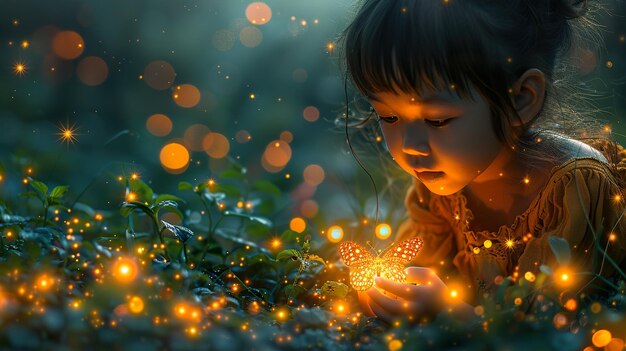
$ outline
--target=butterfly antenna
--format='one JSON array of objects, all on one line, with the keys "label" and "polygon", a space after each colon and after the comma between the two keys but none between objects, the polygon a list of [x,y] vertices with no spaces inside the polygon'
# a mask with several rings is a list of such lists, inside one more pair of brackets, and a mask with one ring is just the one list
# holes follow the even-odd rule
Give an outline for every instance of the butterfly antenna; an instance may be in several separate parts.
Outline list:
[{"label": "butterfly antenna", "polygon": [[356,154],[352,146],[349,135],[348,130],[349,108],[348,98],[347,79],[347,73],[344,79],[344,92],[346,104],[345,121],[345,133],[349,148],[353,157],[359,165],[364,171],[368,176],[372,184],[374,189],[376,202],[375,215],[375,222],[374,227],[378,226],[379,206],[379,201],[377,187],[375,181],[370,173],[363,164],[360,159]]}]

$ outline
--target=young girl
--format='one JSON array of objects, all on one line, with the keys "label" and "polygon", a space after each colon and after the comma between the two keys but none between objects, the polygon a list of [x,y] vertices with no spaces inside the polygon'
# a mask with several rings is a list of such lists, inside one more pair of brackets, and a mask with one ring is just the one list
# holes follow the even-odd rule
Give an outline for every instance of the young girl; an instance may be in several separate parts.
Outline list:
[{"label": "young girl", "polygon": [[[567,69],[568,55],[575,61],[584,48],[573,45],[576,39],[595,34],[586,0],[364,0],[343,38],[348,74],[355,86],[369,101],[378,119],[389,152],[399,166],[415,178],[406,198],[409,219],[400,229],[396,241],[419,235],[424,241],[423,249],[407,270],[407,283],[397,283],[377,277],[375,286],[359,296],[365,311],[388,321],[404,316],[416,321],[433,318],[440,310],[452,310],[470,316],[477,296],[486,296],[507,276],[523,279],[527,271],[536,275],[543,264],[555,271],[566,268],[573,286],[583,287],[596,275],[609,283],[626,269],[626,218],[620,220],[624,210],[623,192],[626,184],[626,152],[608,139],[607,132],[583,119],[582,114],[567,106],[567,99],[559,94],[559,74],[572,75]],[[552,236],[564,239],[571,249],[571,260],[565,267],[558,264],[550,245]],[[454,286],[462,299],[447,300]],[[604,249],[612,264],[597,247]]]}]

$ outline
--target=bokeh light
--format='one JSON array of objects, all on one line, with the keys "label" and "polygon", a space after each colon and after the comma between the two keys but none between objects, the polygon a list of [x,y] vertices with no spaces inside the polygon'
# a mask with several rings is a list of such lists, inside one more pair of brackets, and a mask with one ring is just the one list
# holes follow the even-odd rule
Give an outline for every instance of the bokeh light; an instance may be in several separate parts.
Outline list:
[{"label": "bokeh light", "polygon": [[392,232],[391,226],[389,224],[385,223],[381,223],[376,226],[375,231],[376,236],[380,239],[387,239],[391,236]]},{"label": "bokeh light", "polygon": [[142,312],[144,309],[145,305],[143,300],[138,296],[132,296],[128,303],[128,308],[130,312],[134,314],[138,314]]},{"label": "bokeh light", "polygon": [[284,167],[290,161],[292,153],[291,148],[287,142],[280,140],[272,140],[267,146],[263,154],[262,159],[264,168],[270,172],[274,172],[278,171]]},{"label": "bokeh light", "polygon": [[219,133],[212,133],[214,132],[208,134],[203,138],[202,145],[204,151],[211,157],[215,159],[220,159],[225,157],[228,153],[230,148],[230,144],[227,138],[223,135]]},{"label": "bokeh light", "polygon": [[114,264],[112,270],[112,276],[118,281],[122,283],[128,283],[133,281],[137,277],[138,273],[138,268],[136,264],[132,259],[126,258],[119,258]]},{"label": "bokeh light", "polygon": [[169,134],[172,130],[173,124],[171,120],[168,116],[161,114],[153,114],[147,119],[146,123],[146,127],[150,133],[156,136],[165,136]]},{"label": "bokeh light", "polygon": [[79,63],[77,69],[77,74],[80,81],[86,85],[91,86],[96,86],[101,84],[105,81],[107,77],[109,72],[107,63],[102,59],[98,57],[94,56],[89,56],[82,59]]},{"label": "bokeh light", "polygon": [[237,143],[244,144],[252,140],[252,137],[250,133],[246,130],[239,130],[235,135],[235,140]]},{"label": "bokeh light", "polygon": [[74,59],[78,57],[83,53],[84,49],[84,43],[83,39],[80,34],[73,31],[61,31],[55,35],[52,44],[54,53],[61,58],[69,60]]},{"label": "bokeh light", "polygon": [[166,170],[177,171],[185,169],[188,165],[190,156],[188,150],[182,145],[178,143],[171,143],[164,145],[160,152],[160,160],[162,165]]},{"label": "bokeh light", "polygon": [[215,48],[220,51],[226,51],[230,50],[233,46],[236,40],[236,35],[233,31],[224,29],[223,30],[219,30],[214,33],[212,37],[212,43]]},{"label": "bokeh light", "polygon": [[200,91],[194,85],[190,84],[183,84],[176,87],[173,92],[172,95],[175,103],[180,106],[186,108],[190,108],[196,106],[200,102],[201,96]]},{"label": "bokeh light", "polygon": [[592,342],[594,346],[599,347],[603,347],[607,345],[608,345],[612,338],[611,332],[607,330],[603,329],[602,329],[595,332],[592,337]]},{"label": "bokeh light", "polygon": [[319,207],[316,201],[314,200],[308,199],[310,200],[305,200],[300,206],[300,213],[304,216],[308,218],[313,218],[318,213]]},{"label": "bokeh light", "polygon": [[294,217],[290,222],[290,230],[291,230],[298,233],[302,233],[306,228],[306,222],[300,217]]},{"label": "bokeh light", "polygon": [[343,228],[337,225],[335,225],[328,228],[327,233],[328,240],[333,243],[337,243],[339,242],[343,239],[344,233]]},{"label": "bokeh light", "polygon": [[247,26],[242,29],[239,34],[239,38],[241,43],[246,47],[251,48],[257,47],[261,43],[263,39],[263,35],[261,31],[257,28],[252,26]]},{"label": "bokeh light", "polygon": [[325,173],[322,167],[316,164],[311,164],[306,167],[303,172],[303,176],[306,183],[313,186],[316,186],[323,182],[325,177]]},{"label": "bokeh light", "polygon": [[318,120],[320,116],[320,113],[318,109],[314,106],[307,106],[303,111],[303,116],[306,121],[310,122],[314,122]]},{"label": "bokeh light", "polygon": [[289,131],[284,131],[282,132],[281,133],[279,139],[284,141],[288,143],[291,143],[293,140],[293,134]]},{"label": "bokeh light", "polygon": [[272,10],[268,5],[263,2],[253,2],[248,5],[245,12],[246,17],[249,22],[256,25],[263,25],[267,23],[271,20],[272,16]]},{"label": "bokeh light", "polygon": [[143,79],[148,86],[156,90],[164,90],[172,86],[174,82],[176,75],[175,71],[172,65],[165,61],[161,60],[157,60],[149,63],[145,68],[143,74]]},{"label": "bokeh light", "polygon": [[183,139],[188,148],[193,151],[204,151],[203,142],[204,138],[211,132],[209,128],[202,124],[192,124],[185,130]]}]

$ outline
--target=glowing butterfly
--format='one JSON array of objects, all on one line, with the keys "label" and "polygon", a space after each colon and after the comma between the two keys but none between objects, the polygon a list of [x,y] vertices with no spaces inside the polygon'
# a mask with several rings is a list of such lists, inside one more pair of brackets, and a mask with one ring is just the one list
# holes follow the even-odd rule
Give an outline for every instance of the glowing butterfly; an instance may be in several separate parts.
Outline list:
[{"label": "glowing butterfly", "polygon": [[350,269],[350,282],[354,289],[360,291],[364,291],[370,288],[374,283],[374,277],[379,276],[397,282],[404,282],[406,278],[404,271],[404,267],[417,255],[423,245],[423,241],[417,237],[402,242],[398,245],[389,247],[382,255],[373,256],[368,250],[354,242],[349,241],[342,243],[339,247],[339,252],[342,260]]}]

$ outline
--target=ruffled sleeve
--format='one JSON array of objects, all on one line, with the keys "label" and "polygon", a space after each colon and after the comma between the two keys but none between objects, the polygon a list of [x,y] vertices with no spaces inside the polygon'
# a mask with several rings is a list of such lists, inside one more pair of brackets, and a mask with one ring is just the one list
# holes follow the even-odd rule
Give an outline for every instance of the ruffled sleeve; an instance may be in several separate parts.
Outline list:
[{"label": "ruffled sleeve", "polygon": [[423,239],[424,245],[420,253],[411,263],[416,265],[431,267],[437,265],[442,261],[447,260],[456,252],[456,245],[449,222],[444,216],[445,213],[451,213],[441,208],[442,204],[441,197],[431,193],[425,186],[418,181],[414,180],[412,185],[409,189],[405,200],[405,204],[409,218],[400,226],[397,237],[397,241],[401,241],[413,237],[418,236]]},{"label": "ruffled sleeve", "polygon": [[[594,247],[596,240],[602,248],[608,247],[607,253],[615,263],[623,267],[626,248],[625,218],[621,218],[624,208],[624,201],[621,187],[609,168],[596,160],[588,159],[578,159],[565,164],[553,174],[543,193],[538,206],[538,218],[534,232],[518,261],[520,272],[537,271],[540,265],[547,265],[554,268],[558,267],[555,257],[550,247],[549,238],[553,235],[568,240],[572,253],[572,261],[569,268],[575,271],[598,273],[601,257],[600,252]],[[616,269],[606,262],[602,272],[603,276],[611,275]],[[607,243],[610,237],[612,242]]]}]

